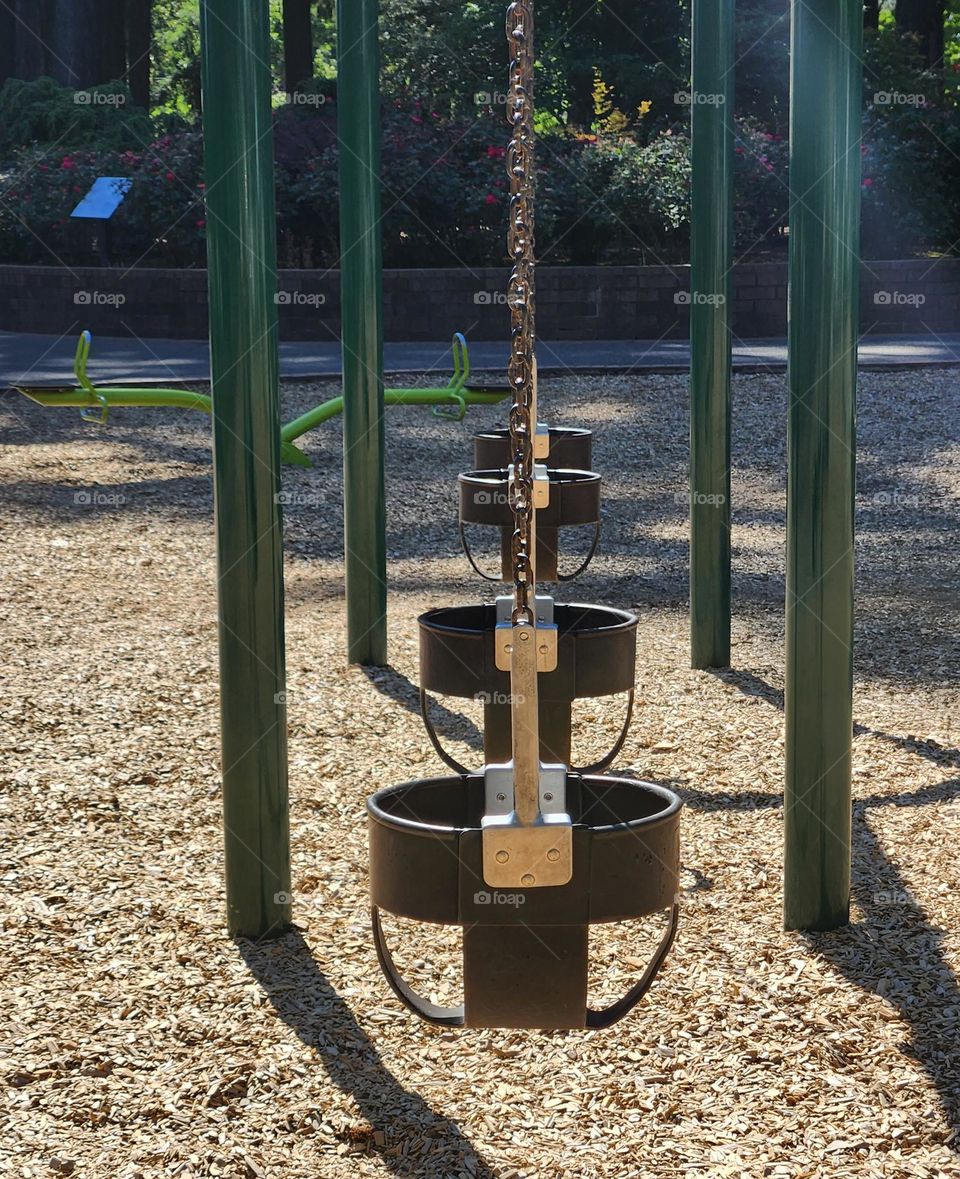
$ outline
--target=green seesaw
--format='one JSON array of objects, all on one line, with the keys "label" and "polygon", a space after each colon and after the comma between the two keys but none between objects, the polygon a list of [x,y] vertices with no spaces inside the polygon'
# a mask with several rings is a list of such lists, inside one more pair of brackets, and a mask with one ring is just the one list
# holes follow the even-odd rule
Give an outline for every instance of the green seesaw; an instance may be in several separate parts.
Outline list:
[{"label": "green seesaw", "polygon": [[[86,373],[92,342],[92,334],[86,330],[80,334],[74,361],[74,372],[78,388],[42,388],[19,386],[18,391],[42,406],[79,407],[84,420],[100,424],[107,423],[110,409],[136,407],[166,407],[200,411],[209,415],[212,411],[211,395],[181,389],[95,386]],[[481,390],[469,388],[470,364],[466,338],[458,331],[452,341],[453,376],[446,386],[430,388],[388,389],[384,390],[384,404],[388,406],[433,405],[435,415],[461,422],[470,406],[499,404],[508,394],[509,389]],[[343,412],[344,398],[340,395],[316,406],[281,428],[281,457],[284,462],[304,467],[311,466],[311,459],[294,442],[305,434]]]}]

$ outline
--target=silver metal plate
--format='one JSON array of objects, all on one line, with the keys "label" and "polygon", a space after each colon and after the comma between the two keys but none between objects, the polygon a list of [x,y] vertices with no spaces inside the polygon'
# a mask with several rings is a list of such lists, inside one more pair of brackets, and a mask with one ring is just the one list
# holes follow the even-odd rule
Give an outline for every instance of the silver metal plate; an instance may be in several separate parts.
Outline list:
[{"label": "silver metal plate", "polygon": [[538,422],[536,428],[534,436],[534,456],[535,460],[547,460],[549,456],[550,444],[549,426],[546,423]]},{"label": "silver metal plate", "polygon": [[[499,817],[510,816],[514,809],[513,761],[489,765],[484,768],[485,790],[484,814],[488,817]],[[562,764],[540,764],[539,808],[544,815],[564,814],[566,810],[565,790],[567,770]]]},{"label": "silver metal plate", "polygon": [[[542,624],[538,622],[535,633],[537,644],[537,670],[541,673],[548,673],[556,670],[558,663],[558,628],[554,625]],[[509,672],[511,668],[513,647],[514,629],[512,622],[498,622],[495,632],[495,663],[498,670]]]},{"label": "silver metal plate", "polygon": [[522,826],[507,816],[487,816],[482,821],[483,861],[484,882],[491,888],[533,888],[565,885],[572,879],[573,871],[572,823],[569,814],[543,816],[543,822]]},{"label": "silver metal plate", "polygon": [[546,465],[535,463],[534,468],[533,498],[534,506],[538,510],[548,508],[550,500],[551,485]]}]

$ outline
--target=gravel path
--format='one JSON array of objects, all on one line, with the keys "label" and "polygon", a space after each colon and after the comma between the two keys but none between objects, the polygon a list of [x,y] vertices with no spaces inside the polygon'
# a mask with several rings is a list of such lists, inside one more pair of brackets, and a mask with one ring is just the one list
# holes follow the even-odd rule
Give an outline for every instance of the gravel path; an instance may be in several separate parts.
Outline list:
[{"label": "gravel path", "polygon": [[[390,669],[368,673],[344,666],[339,429],[333,424],[309,437],[315,471],[287,471],[287,622],[296,931],[274,944],[236,946],[223,935],[213,537],[207,422],[166,411],[117,411],[106,430],[8,396],[0,402],[0,586],[5,644],[0,676],[4,1016],[0,1175],[75,1176],[491,1177],[960,1176],[960,898],[956,850],[960,836],[960,615],[957,532],[960,509],[960,372],[862,375],[855,767],[855,912],[850,928],[809,938],[780,931],[785,389],[780,376],[735,378],[735,670],[714,675],[687,670],[684,378],[678,376],[544,381],[543,406],[554,420],[596,428],[595,467],[605,475],[604,549],[574,598],[636,609],[642,619],[635,722],[617,768],[674,786],[684,797],[682,933],[658,984],[630,1020],[608,1033],[446,1033],[408,1018],[381,981],[367,928],[364,801],[370,790],[439,769],[416,717],[416,613],[486,595],[457,553],[454,479],[469,462],[469,434],[498,415],[482,409],[460,427],[417,410],[389,410]],[[657,936],[644,926],[604,929],[597,938],[596,995],[625,990]],[[411,928],[405,960],[442,1001],[453,986],[455,943],[448,933]],[[580,708],[574,740],[582,760],[610,743],[622,702],[613,699]],[[441,721],[457,753],[477,762],[479,706],[448,700]],[[285,388],[285,419],[330,393],[320,384]]]}]

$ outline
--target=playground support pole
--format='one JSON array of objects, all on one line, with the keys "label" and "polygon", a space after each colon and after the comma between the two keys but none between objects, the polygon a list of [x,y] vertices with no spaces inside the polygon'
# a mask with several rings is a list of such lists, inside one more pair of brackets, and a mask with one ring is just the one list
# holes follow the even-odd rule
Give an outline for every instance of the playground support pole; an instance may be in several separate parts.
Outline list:
[{"label": "playground support pole", "polygon": [[733,243],[733,133],[735,24],[733,0],[693,0],[691,106],[692,162],[692,205],[690,311],[691,360],[690,505],[690,572],[691,664],[695,669],[728,666],[730,659],[731,598],[730,491],[731,274]]},{"label": "playground support pole", "polygon": [[290,920],[290,874],[283,613],[282,526],[280,507],[279,398],[274,193],[272,156],[270,50],[267,0],[202,0],[201,19],[213,412],[213,452],[218,571],[220,669],[227,912],[231,935],[261,937],[283,932]]},{"label": "playground support pole", "polygon": [[848,922],[850,890],[853,596],[854,586],[855,404],[857,366],[862,89],[862,9],[860,0],[792,0],[791,111],[790,316],[786,644],[785,925],[788,929],[831,929]]},{"label": "playground support pole", "polygon": [[352,663],[383,666],[387,661],[385,498],[384,465],[381,203],[380,165],[381,143],[378,0],[337,0],[338,77],[338,131],[340,143],[341,290],[344,411],[344,529],[348,659]]}]

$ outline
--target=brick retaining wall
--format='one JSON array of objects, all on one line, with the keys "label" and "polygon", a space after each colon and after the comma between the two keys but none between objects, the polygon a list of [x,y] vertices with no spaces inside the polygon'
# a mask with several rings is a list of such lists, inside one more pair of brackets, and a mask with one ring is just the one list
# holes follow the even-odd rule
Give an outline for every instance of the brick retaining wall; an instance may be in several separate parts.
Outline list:
[{"label": "brick retaining wall", "polygon": [[[206,272],[198,270],[58,268],[0,266],[0,331],[72,333],[88,326],[96,334],[188,339],[207,336]],[[688,330],[689,267],[544,267],[538,270],[538,325],[542,339],[684,339]],[[459,329],[474,341],[504,338],[509,320],[503,298],[508,271],[503,268],[386,271],[384,277],[386,339],[393,341],[443,340]],[[861,327],[864,332],[907,333],[960,331],[960,259],[865,262],[862,275]],[[281,271],[279,301],[281,333],[284,339],[337,339],[339,331],[339,272]],[[744,263],[735,269],[734,330],[739,337],[780,337],[786,333],[786,263]]]}]

